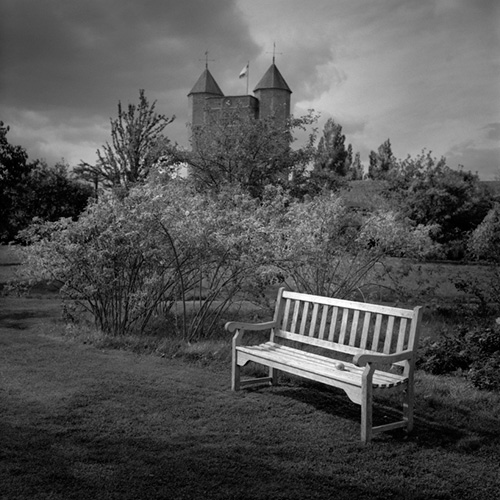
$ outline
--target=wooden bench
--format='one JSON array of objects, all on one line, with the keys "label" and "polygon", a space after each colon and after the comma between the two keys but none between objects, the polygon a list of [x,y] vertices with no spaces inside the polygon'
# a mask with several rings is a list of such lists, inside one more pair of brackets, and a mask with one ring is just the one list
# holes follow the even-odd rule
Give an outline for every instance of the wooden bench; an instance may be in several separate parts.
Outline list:
[{"label": "wooden bench", "polygon": [[[230,322],[226,324],[226,330],[235,334],[233,338],[232,371],[232,390],[259,384],[277,384],[277,372],[282,371],[342,389],[353,402],[361,406],[361,441],[370,442],[373,433],[403,427],[409,432],[413,428],[414,370],[422,313],[421,306],[411,310],[317,296],[287,291],[282,288],[278,292],[273,321],[255,324],[250,323]],[[372,409],[373,393],[379,391],[401,391],[403,395],[403,405],[402,420],[374,427],[372,423]],[[244,380],[240,379],[240,368],[251,361],[269,367],[268,376]],[[259,331],[270,330],[269,341],[255,345],[243,345],[244,331]]]}]

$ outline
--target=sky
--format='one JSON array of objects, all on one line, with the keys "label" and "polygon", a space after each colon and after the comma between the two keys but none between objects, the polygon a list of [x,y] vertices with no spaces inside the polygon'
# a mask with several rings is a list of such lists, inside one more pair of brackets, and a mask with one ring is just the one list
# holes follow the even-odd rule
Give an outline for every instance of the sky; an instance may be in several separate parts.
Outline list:
[{"label": "sky", "polygon": [[177,117],[164,131],[169,138],[184,147],[189,147],[189,112],[187,95],[205,68],[208,50],[208,68],[226,96],[246,94],[246,81],[237,77],[246,63],[250,63],[249,85],[250,93],[272,62],[274,43],[276,65],[292,90],[292,114],[302,117],[310,108],[320,113],[319,130],[330,117],[336,121],[366,166],[369,154],[389,138],[396,158],[415,157],[425,149],[438,158],[446,156],[448,166],[477,172],[484,181],[500,178],[500,0],[61,0],[0,0],[0,120],[10,126],[9,143],[24,146],[31,159],[39,158],[53,164],[63,159],[73,167],[83,160],[94,164],[97,150],[110,140],[110,119],[117,116],[117,104],[137,103],[142,88],[150,102],[156,101],[156,112]]}]

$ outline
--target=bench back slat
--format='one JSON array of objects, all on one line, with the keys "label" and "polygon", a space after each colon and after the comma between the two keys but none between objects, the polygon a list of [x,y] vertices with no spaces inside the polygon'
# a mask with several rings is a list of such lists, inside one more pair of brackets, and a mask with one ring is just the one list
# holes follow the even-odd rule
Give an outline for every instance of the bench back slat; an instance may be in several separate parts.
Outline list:
[{"label": "bench back slat", "polygon": [[345,339],[347,327],[348,318],[349,314],[349,309],[345,308],[343,309],[341,327],[340,332],[339,341],[340,345],[345,343]]},{"label": "bench back slat", "polygon": [[[295,301],[294,304],[294,309],[292,323],[292,328],[291,326],[292,331],[295,331],[296,329],[300,307],[300,301]],[[289,301],[291,302],[290,298],[287,302]]]},{"label": "bench back slat", "polygon": [[353,315],[350,334],[349,343],[350,346],[355,346],[356,344],[356,340],[358,325],[360,312],[359,310],[355,310]]},{"label": "bench back slat", "polygon": [[406,335],[407,325],[407,320],[406,318],[402,318],[400,322],[398,341],[396,349],[397,353],[398,352],[403,350],[404,343]]},{"label": "bench back slat", "polygon": [[338,312],[339,308],[335,306],[333,308],[329,332],[328,340],[332,342],[333,342],[338,315]]},{"label": "bench back slat", "polygon": [[351,354],[362,352],[371,352],[391,354],[408,349],[416,351],[416,346],[420,316],[419,308],[412,310],[363,303],[285,291],[281,288],[276,311],[275,318],[279,318],[279,327],[273,330],[275,337],[296,341],[324,348]]},{"label": "bench back slat", "polygon": [[322,309],[322,313],[320,326],[319,333],[319,337],[322,341],[324,339],[326,332],[326,327],[328,315],[328,306],[324,305]]},{"label": "bench back slat", "polygon": [[394,316],[389,316],[388,318],[384,344],[383,351],[385,354],[389,354],[391,351],[391,346],[394,329]]},{"label": "bench back slat", "polygon": [[299,331],[301,335],[304,335],[306,327],[309,306],[311,302],[303,302],[302,312],[302,316],[301,320],[300,329]]},{"label": "bench back slat", "polygon": [[382,323],[382,315],[380,314],[376,314],[376,318],[375,322],[374,331],[372,339],[371,351],[377,351],[378,346],[379,342]]},{"label": "bench back slat", "polygon": [[307,335],[312,336],[313,336],[315,332],[316,328],[317,318],[318,314],[319,304],[315,303],[313,307],[312,317],[310,323],[309,334]]},{"label": "bench back slat", "polygon": [[372,313],[368,312],[365,311],[363,325],[362,334],[360,342],[360,348],[362,349],[366,349],[367,347],[369,328],[370,324],[371,316]]}]

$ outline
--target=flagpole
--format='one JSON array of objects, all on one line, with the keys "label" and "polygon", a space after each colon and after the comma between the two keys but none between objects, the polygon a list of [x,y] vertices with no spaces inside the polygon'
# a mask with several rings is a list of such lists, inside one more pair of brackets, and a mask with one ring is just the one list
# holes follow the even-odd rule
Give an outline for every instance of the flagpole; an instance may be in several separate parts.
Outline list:
[{"label": "flagpole", "polygon": [[249,93],[249,73],[250,69],[249,64],[249,60],[247,63],[248,70],[247,71],[247,78],[246,91],[246,95],[250,94]]}]

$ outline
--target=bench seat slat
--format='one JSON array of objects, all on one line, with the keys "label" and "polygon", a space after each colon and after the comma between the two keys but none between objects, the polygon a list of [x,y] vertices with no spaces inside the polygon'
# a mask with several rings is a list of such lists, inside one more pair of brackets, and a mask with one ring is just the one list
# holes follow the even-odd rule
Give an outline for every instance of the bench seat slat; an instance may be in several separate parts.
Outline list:
[{"label": "bench seat slat", "polygon": [[[331,369],[332,367],[332,361],[334,365],[339,362],[337,359],[327,357],[298,349],[296,349],[271,342],[259,345],[259,346],[270,350],[278,348],[281,352],[288,353],[298,359],[314,359],[314,362],[319,365],[323,363]],[[401,383],[405,381],[406,377],[400,374],[377,370],[376,372],[376,379],[380,385],[386,385],[390,386],[395,383]],[[348,368],[350,372],[355,373],[362,374],[364,368],[344,361],[343,364]],[[252,348],[256,346],[248,346]]]},{"label": "bench seat slat", "polygon": [[[260,359],[268,361],[275,361],[284,365],[303,370],[310,374],[310,378],[314,379],[314,373],[335,380],[341,380],[357,387],[361,387],[361,380],[363,369],[349,363],[344,363],[346,370],[340,370],[336,368],[337,361],[333,359],[329,359],[312,353],[306,353],[297,349],[289,348],[272,343],[260,344],[262,345],[253,346],[239,347],[238,351],[246,354],[252,357],[256,360]],[[376,371],[374,375],[372,384],[374,388],[387,388],[402,384],[406,382],[406,378],[399,375]]]}]

